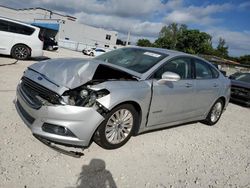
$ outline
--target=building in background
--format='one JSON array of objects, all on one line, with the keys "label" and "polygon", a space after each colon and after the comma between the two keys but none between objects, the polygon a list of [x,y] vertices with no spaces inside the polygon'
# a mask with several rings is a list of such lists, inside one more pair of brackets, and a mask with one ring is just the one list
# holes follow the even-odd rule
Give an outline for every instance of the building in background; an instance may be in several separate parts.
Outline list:
[{"label": "building in background", "polygon": [[78,23],[76,18],[71,16],[58,13],[42,8],[15,9],[3,6],[0,5],[0,16],[24,22],[28,23],[32,25],[37,26],[41,28],[41,34],[47,37],[55,37],[59,44],[59,46],[67,48],[74,50],[80,51],[85,48],[96,47],[109,48],[113,48],[116,46],[117,38],[118,33],[115,31],[111,31],[82,24]]}]

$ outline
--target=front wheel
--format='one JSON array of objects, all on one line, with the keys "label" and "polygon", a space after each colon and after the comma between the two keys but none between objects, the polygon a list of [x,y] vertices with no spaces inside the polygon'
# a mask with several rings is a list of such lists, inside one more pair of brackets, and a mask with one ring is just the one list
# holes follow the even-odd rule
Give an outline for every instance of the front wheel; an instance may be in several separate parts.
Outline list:
[{"label": "front wheel", "polygon": [[223,103],[222,99],[218,99],[215,103],[210,110],[210,111],[207,116],[205,120],[201,122],[203,123],[211,126],[217,123],[219,120],[222,114],[224,106],[224,101]]},{"label": "front wheel", "polygon": [[100,146],[105,149],[115,149],[120,147],[124,145],[130,138],[133,133],[136,126],[138,126],[138,121],[139,117],[138,113],[133,106],[134,105],[127,104],[123,104],[116,107],[108,113],[107,117],[106,118],[98,128],[94,136],[94,141]]}]

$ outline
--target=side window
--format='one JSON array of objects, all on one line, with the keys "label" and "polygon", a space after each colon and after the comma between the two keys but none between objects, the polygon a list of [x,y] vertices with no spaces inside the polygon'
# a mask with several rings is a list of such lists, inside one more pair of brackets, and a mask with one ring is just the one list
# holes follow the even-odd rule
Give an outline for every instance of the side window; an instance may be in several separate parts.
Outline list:
[{"label": "side window", "polygon": [[215,68],[210,66],[213,76],[213,78],[218,78],[219,77],[219,73]]},{"label": "side window", "polygon": [[8,31],[8,22],[4,20],[0,20],[0,31]]},{"label": "side window", "polygon": [[198,59],[195,59],[195,65],[196,79],[209,79],[213,78],[213,74],[212,71],[207,63],[204,62]]},{"label": "side window", "polygon": [[162,67],[156,71],[155,75],[154,73],[154,78],[159,79],[161,79],[162,74],[165,72],[173,72],[179,75],[181,79],[191,79],[191,60],[188,58],[177,58],[179,59],[175,59],[168,62]]},{"label": "side window", "polygon": [[15,33],[27,35],[31,35],[34,31],[34,29],[30,27],[19,24],[13,23],[10,22],[9,25],[9,31]]}]

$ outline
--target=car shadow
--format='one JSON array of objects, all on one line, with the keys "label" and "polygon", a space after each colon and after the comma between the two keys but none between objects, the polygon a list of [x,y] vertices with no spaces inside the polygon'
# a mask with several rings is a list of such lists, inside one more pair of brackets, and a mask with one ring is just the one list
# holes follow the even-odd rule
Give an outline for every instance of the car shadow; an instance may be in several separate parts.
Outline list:
[{"label": "car shadow", "polygon": [[106,170],[106,165],[104,161],[100,159],[92,159],[89,164],[90,165],[83,165],[82,168],[81,173],[80,173],[76,183],[77,184],[76,188],[117,188],[116,184],[110,171]]},{"label": "car shadow", "polygon": [[42,57],[31,58],[27,60],[30,61],[28,60],[32,61],[41,61],[50,59],[52,59],[46,56],[40,56]]}]

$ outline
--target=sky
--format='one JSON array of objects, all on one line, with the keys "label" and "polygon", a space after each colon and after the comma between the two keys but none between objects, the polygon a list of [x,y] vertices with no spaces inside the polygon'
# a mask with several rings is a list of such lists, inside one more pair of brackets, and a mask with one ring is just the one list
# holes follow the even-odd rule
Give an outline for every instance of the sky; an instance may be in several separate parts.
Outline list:
[{"label": "sky", "polygon": [[171,23],[174,22],[187,25],[189,29],[197,29],[209,33],[213,38],[213,46],[216,47],[218,43],[219,37],[224,38],[229,48],[229,54],[232,56],[238,56],[248,54],[250,54],[250,0],[209,0],[211,1],[205,0],[0,0],[0,5],[2,5],[14,8],[23,8],[40,7],[52,10],[61,13],[67,14],[76,17],[78,22],[97,27],[101,27],[106,29],[118,31],[118,38],[125,40],[129,30],[131,33],[131,42],[134,43],[140,38],[146,38],[153,42],[157,38],[162,27]]}]

